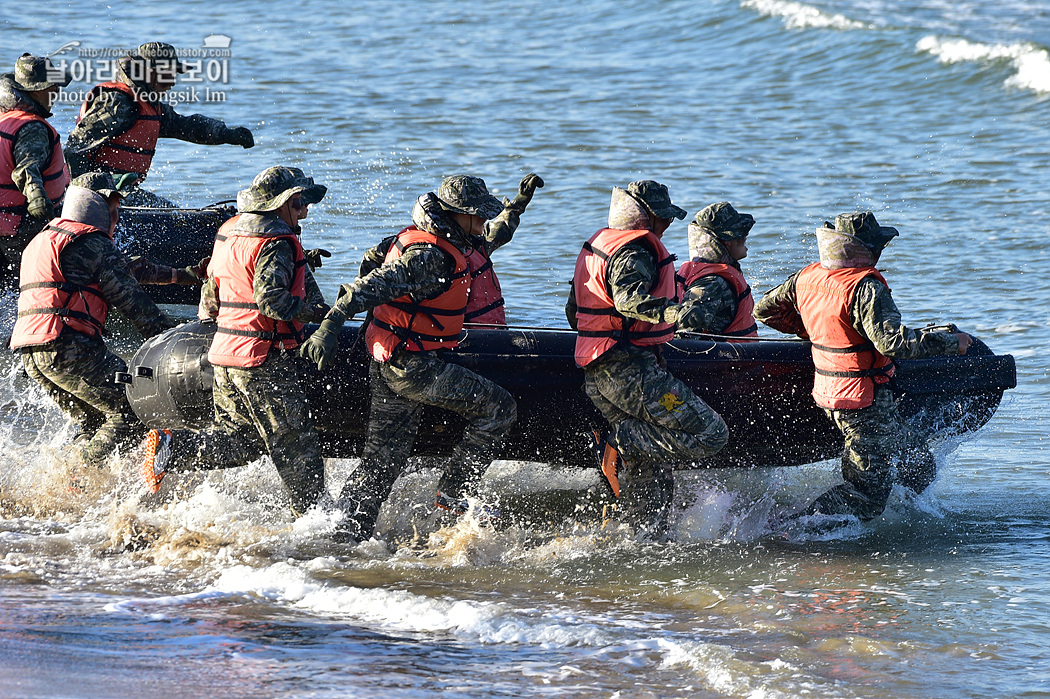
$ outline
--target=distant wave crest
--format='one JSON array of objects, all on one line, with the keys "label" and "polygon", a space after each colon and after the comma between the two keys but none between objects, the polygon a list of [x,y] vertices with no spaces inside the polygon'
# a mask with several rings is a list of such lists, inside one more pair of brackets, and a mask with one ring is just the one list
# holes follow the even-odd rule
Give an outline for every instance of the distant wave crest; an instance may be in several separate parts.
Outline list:
[{"label": "distant wave crest", "polygon": [[867,25],[838,14],[828,14],[814,7],[802,3],[789,0],[743,0],[741,7],[754,10],[764,16],[779,17],[783,18],[785,25],[790,29],[817,28],[831,28],[844,30],[863,29]]},{"label": "distant wave crest", "polygon": [[1030,43],[998,44],[987,44],[971,42],[964,39],[944,39],[930,35],[922,38],[916,45],[917,50],[936,56],[941,63],[974,62],[985,62],[1009,60],[1017,72],[1006,80],[1004,84],[1043,93],[1050,93],[1050,54],[1047,50]]}]

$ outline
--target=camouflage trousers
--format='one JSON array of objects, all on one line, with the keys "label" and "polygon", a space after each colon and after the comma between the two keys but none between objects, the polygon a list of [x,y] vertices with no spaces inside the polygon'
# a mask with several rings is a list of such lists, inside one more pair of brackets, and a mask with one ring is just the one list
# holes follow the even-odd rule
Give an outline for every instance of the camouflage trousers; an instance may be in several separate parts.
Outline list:
[{"label": "camouflage trousers", "polygon": [[440,491],[453,499],[472,493],[488,465],[496,456],[502,441],[516,420],[517,406],[513,398],[505,389],[461,366],[443,361],[436,352],[414,352],[400,350],[386,363],[372,361],[369,372],[371,397],[368,431],[359,466],[351,475],[341,492],[340,503],[348,515],[347,525],[352,536],[362,540],[372,535],[380,508],[406,465],[413,448],[423,406],[434,406],[454,412],[468,420],[463,437],[456,446],[438,485]]},{"label": "camouflage trousers", "polygon": [[43,387],[48,394],[79,426],[80,434],[74,445],[73,455],[88,465],[100,465],[116,447],[127,448],[144,436],[146,431],[133,412],[128,402],[124,388],[114,382],[114,373],[128,371],[125,361],[109,351],[100,337],[93,338],[78,332],[68,331],[45,347],[22,350],[22,362],[27,375]]},{"label": "camouflage trousers", "polygon": [[585,367],[585,392],[610,425],[609,439],[619,451],[624,463],[619,504],[627,513],[645,523],[663,528],[673,496],[673,469],[712,456],[722,449],[728,440],[728,428],[720,416],[658,362],[656,353],[648,348],[615,348]]},{"label": "camouflage trousers", "polygon": [[807,513],[856,515],[860,520],[869,520],[880,516],[884,510],[895,480],[916,493],[922,493],[935,479],[937,467],[926,441],[909,427],[899,414],[890,387],[876,386],[873,405],[860,409],[824,409],[845,437],[841,468],[844,482],[824,493],[807,509]]},{"label": "camouflage trousers", "polygon": [[273,350],[261,366],[246,368],[214,366],[213,397],[217,428],[198,433],[180,432],[173,441],[173,470],[208,470],[243,466],[265,454],[269,454],[283,483],[289,492],[295,513],[300,514],[319,502],[324,491],[324,465],[317,432],[304,390],[305,364],[294,351],[284,352]]}]

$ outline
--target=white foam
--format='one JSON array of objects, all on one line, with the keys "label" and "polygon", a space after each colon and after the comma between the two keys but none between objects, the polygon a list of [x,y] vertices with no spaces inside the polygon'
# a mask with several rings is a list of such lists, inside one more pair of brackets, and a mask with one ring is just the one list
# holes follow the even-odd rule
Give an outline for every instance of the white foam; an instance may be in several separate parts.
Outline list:
[{"label": "white foam", "polygon": [[963,62],[986,62],[1009,61],[1017,71],[1006,80],[1004,84],[1043,93],[1050,93],[1050,52],[1031,43],[989,44],[973,42],[963,39],[944,39],[929,34],[916,43],[916,50],[936,56],[940,62],[948,64]]},{"label": "white foam", "polygon": [[867,25],[838,14],[825,13],[815,7],[790,0],[743,0],[741,7],[754,10],[764,16],[779,17],[783,18],[785,26],[790,29],[819,28],[828,28],[844,30],[864,29]]}]

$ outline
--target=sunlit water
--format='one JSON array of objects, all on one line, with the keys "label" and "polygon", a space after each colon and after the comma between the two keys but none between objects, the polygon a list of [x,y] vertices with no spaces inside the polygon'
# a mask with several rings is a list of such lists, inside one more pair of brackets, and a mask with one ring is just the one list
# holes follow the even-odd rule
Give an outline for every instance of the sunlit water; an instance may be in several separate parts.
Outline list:
[{"label": "sunlit water", "polygon": [[[194,48],[210,33],[232,36],[227,102],[184,107],[252,126],[255,150],[163,142],[148,185],[187,206],[227,199],[272,163],[301,166],[331,190],[306,223],[306,241],[335,251],[318,276],[327,295],[355,272],[361,250],[406,224],[413,199],[455,171],[479,174],[502,197],[530,170],[546,179],[512,245],[495,256],[512,322],[556,326],[579,243],[604,223],[610,187],[641,178],[659,179],[689,212],[726,198],[757,218],[744,268],[756,290],[766,290],[815,256],[814,226],[842,211],[868,207],[903,232],[883,257],[885,272],[909,324],[954,321],[1018,360],[1018,383],[990,424],[968,442],[936,444],[942,475],[915,503],[895,497],[883,520],[826,534],[802,529],[769,531],[769,511],[804,502],[834,480],[836,464],[732,473],[682,474],[676,541],[651,545],[594,518],[537,517],[503,531],[436,520],[426,503],[436,471],[422,466],[400,482],[380,522],[383,539],[352,548],[329,544],[333,518],[315,513],[294,522],[270,463],[179,482],[164,498],[145,499],[117,462],[71,494],[68,476],[53,467],[70,435],[64,417],[5,360],[1,382],[0,695],[17,696],[445,696],[956,697],[1050,695],[1048,419],[1047,200],[1050,4],[1038,1],[844,0],[804,4],[780,0],[550,3],[492,2],[366,3],[358,9],[309,1],[291,5],[235,1],[113,6],[85,2],[6,5],[0,27],[5,65],[25,49],[40,54],[77,39],[86,47],[130,46],[155,38]],[[593,475],[500,463],[489,477],[510,504],[547,489],[584,493],[597,486]],[[329,461],[329,487],[337,491],[353,461]],[[683,257],[685,225],[676,223],[664,238]],[[62,104],[53,123],[68,134],[76,108]],[[135,342],[126,332],[114,341],[128,354]]]}]

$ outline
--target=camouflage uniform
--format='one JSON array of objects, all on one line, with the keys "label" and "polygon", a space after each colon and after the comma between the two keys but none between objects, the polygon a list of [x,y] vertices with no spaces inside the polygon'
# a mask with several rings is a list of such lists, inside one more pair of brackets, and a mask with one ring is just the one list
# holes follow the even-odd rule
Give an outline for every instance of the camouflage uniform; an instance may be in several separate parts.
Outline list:
[{"label": "camouflage uniform", "polygon": [[[97,99],[89,102],[85,113],[69,135],[65,148],[66,158],[73,176],[92,170],[107,169],[91,160],[92,154],[110,139],[125,133],[135,124],[138,111],[135,101],[121,91],[109,90],[106,99]],[[245,127],[230,128],[221,120],[197,114],[186,116],[180,115],[168,104],[160,102],[153,105],[160,111],[160,138],[172,138],[203,145],[240,145],[248,149],[255,144],[251,134]],[[155,67],[156,61],[173,60],[175,49],[167,44],[152,42],[141,45],[135,55],[123,58],[118,63],[118,80],[145,93],[155,92],[149,84],[133,78],[136,72],[132,67],[135,62],[144,61]],[[153,71],[158,74],[162,69],[154,67]],[[143,179],[148,173],[138,173]],[[183,72],[178,62],[178,72]]]},{"label": "camouflage uniform", "polygon": [[[270,349],[264,362],[254,367],[214,366],[213,399],[217,427],[194,435],[178,434],[172,444],[172,471],[208,470],[244,466],[268,452],[291,497],[293,510],[299,515],[320,501],[324,493],[324,465],[317,433],[305,392],[306,365],[295,350]],[[296,254],[291,244],[283,238],[267,242],[258,254],[253,279],[253,300],[262,315],[281,321],[317,322],[328,309],[309,267],[304,270],[305,300],[291,294],[296,268]],[[253,217],[266,218],[271,225],[285,225],[289,234],[294,232],[273,212],[298,192],[308,204],[319,202],[327,190],[296,168],[270,168],[255,178],[251,188],[238,194],[238,207],[242,223]],[[209,278],[202,289],[201,316],[215,318],[219,314],[218,291],[215,279]]]},{"label": "camouflage uniform", "polygon": [[[858,409],[824,409],[846,438],[842,458],[843,483],[824,493],[808,508],[807,513],[848,514],[866,520],[879,516],[883,511],[895,480],[919,494],[936,478],[936,464],[924,438],[914,432],[900,416],[890,388],[885,384],[876,384],[873,405]],[[887,287],[875,279],[867,277],[857,285],[850,307],[851,326],[890,359],[919,359],[958,353],[959,341],[953,333],[912,330],[902,324],[901,315]],[[834,229],[830,223],[818,231],[821,263],[828,268],[874,266],[881,248],[873,251],[853,235],[849,215],[838,216]],[[795,273],[782,284],[764,295],[755,306],[755,319],[777,330],[807,338],[808,334],[797,309],[796,284],[799,273]]]},{"label": "camouflage uniform", "polygon": [[[12,146],[14,165],[11,175],[12,181],[28,200],[36,196],[45,196],[43,174],[52,154],[52,142],[47,125],[37,122],[29,122],[20,129]],[[26,214],[22,218],[15,236],[0,236],[0,271],[6,270],[13,282],[17,277],[22,251],[35,235],[40,232],[54,215],[53,211],[41,217]],[[24,85],[19,83],[16,73],[0,74],[0,112],[17,109],[36,114],[46,119],[52,116],[49,106],[37,102],[28,94]],[[48,60],[43,60],[47,75],[53,75],[55,69]],[[62,80],[54,84],[62,87],[70,82],[69,76],[63,76]],[[16,69],[21,68],[26,55],[16,65]],[[35,57],[28,57],[37,61],[42,60]]]},{"label": "camouflage uniform", "polygon": [[[673,495],[673,468],[709,457],[720,451],[728,439],[728,429],[721,417],[665,368],[659,348],[622,345],[607,352],[585,367],[585,392],[610,424],[609,440],[619,452],[623,460],[620,506],[638,523],[654,527],[658,534],[666,526]],[[652,251],[642,243],[628,243],[612,254],[607,266],[606,279],[617,312],[625,317],[652,323],[673,322],[680,308],[673,300],[649,294],[659,278],[658,262]],[[617,201],[615,191],[608,227],[623,230],[652,229],[651,213]],[[566,307],[566,314],[572,328],[576,327],[576,297],[572,289]]]},{"label": "camouflage uniform", "polygon": [[[145,432],[128,404],[124,388],[113,382],[115,372],[127,372],[125,361],[108,350],[102,339],[68,329],[59,338],[45,345],[20,349],[25,370],[79,426],[81,435],[75,455],[88,464],[99,464],[115,447],[128,447]],[[66,281],[83,285],[97,283],[109,306],[124,315],[146,339],[175,325],[144,292],[128,269],[128,260],[109,238],[102,234],[88,234],[80,237],[65,248],[60,257],[60,266]],[[63,216],[108,230],[108,209],[105,221],[81,214],[76,190],[71,189],[63,208]],[[84,182],[90,176],[73,181],[74,186]]]},{"label": "camouflage uniform", "polygon": [[[703,208],[688,227],[690,257],[691,261],[728,265],[742,272],[740,263],[730,255],[723,242],[746,237],[754,223],[754,218],[747,214],[740,214],[726,201]],[[683,302],[690,304],[691,310],[688,316],[689,327],[682,327],[688,331],[720,335],[730,326],[736,315],[739,303],[737,295],[729,281],[719,275],[709,274],[698,279],[685,289]]]},{"label": "camouflage uniform", "polygon": [[[468,422],[463,438],[455,448],[437,489],[454,500],[472,492],[516,419],[516,402],[505,389],[461,366],[444,362],[437,351],[410,351],[399,347],[388,362],[372,361],[370,368],[371,403],[368,433],[360,464],[341,491],[340,505],[348,512],[347,533],[358,540],[371,537],[379,509],[405,467],[413,446],[423,404],[459,413]],[[342,286],[339,297],[321,328],[304,346],[304,356],[315,357],[308,347],[324,335],[332,339],[344,320],[406,295],[416,299],[432,298],[444,292],[455,268],[453,259],[435,244],[410,245],[395,262],[382,262],[395,237],[389,237],[365,253],[360,278]],[[446,213],[449,209],[431,192],[419,198],[413,210],[413,223],[420,229],[447,239],[465,254],[471,243],[461,228]],[[501,216],[503,220],[488,228],[498,242],[501,230],[511,235],[517,216],[489,194],[481,180],[466,177],[459,198],[468,205],[471,213],[492,219]]]}]

